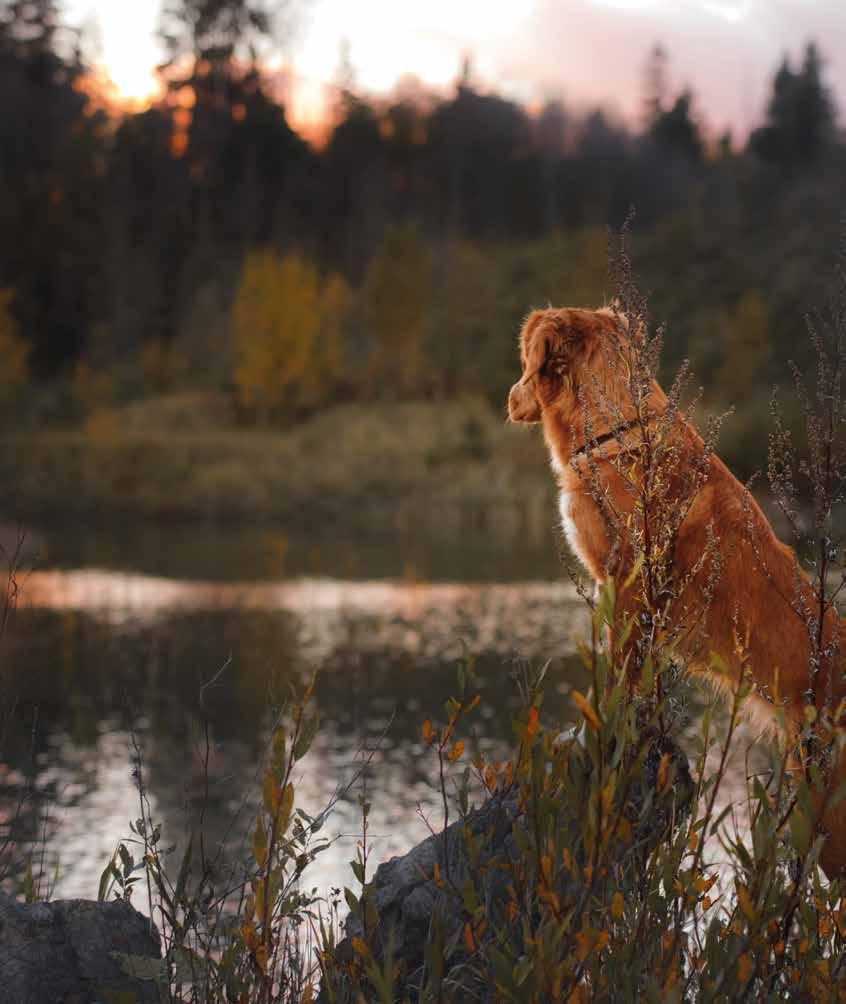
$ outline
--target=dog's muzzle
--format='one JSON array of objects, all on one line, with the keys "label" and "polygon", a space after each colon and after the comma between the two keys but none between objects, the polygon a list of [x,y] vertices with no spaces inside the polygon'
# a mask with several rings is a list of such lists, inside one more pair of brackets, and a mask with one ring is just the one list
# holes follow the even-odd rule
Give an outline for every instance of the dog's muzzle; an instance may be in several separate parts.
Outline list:
[{"label": "dog's muzzle", "polygon": [[533,423],[541,421],[540,408],[530,385],[522,380],[512,386],[509,396],[508,403],[509,419],[513,422]]}]

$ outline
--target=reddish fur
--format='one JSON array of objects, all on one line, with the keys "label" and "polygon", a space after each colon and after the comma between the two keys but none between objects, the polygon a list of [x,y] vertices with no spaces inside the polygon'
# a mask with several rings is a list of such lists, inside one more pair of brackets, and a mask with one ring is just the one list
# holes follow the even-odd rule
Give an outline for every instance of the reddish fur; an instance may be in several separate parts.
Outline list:
[{"label": "reddish fur", "polygon": [[[706,479],[679,531],[673,562],[674,575],[681,581],[690,572],[690,580],[674,602],[673,615],[677,622],[699,615],[698,643],[682,644],[693,671],[713,677],[711,653],[715,653],[737,674],[739,664],[737,637],[741,637],[759,694],[753,697],[756,714],[774,724],[776,707],[765,696],[783,704],[791,741],[795,741],[803,721],[811,649],[806,622],[791,606],[801,590],[811,610],[816,607],[810,582],[799,570],[794,552],[778,540],[761,509],[718,457],[710,454]],[[551,309],[531,313],[521,332],[522,380],[511,389],[508,412],[513,421],[541,422],[561,491],[570,494],[570,517],[578,533],[580,556],[596,581],[604,581],[612,550],[601,511],[586,484],[587,459],[583,456],[572,463],[573,453],[587,441],[580,387],[602,387],[604,396],[618,402],[624,418],[634,415],[628,388],[603,346],[619,344],[621,324],[611,310]],[[836,640],[835,655],[818,675],[815,698],[818,709],[826,702],[833,711],[846,696],[846,623],[831,610],[824,624],[826,641]],[[828,835],[820,861],[829,877],[846,873],[846,802],[822,811],[822,828]],[[621,448],[613,441],[591,453],[600,484],[620,514],[632,512],[632,497],[610,460]],[[722,569],[709,604],[702,610],[703,573],[692,573],[706,547],[709,524],[715,529]],[[670,434],[682,445],[681,456],[702,456],[703,443],[692,427],[679,419]],[[667,405],[666,395],[654,380],[648,401],[651,413],[660,413]],[[828,779],[830,795],[846,777],[846,750]],[[625,547],[614,570],[620,582],[626,577]],[[594,417],[593,437],[608,431],[608,421]],[[752,542],[753,535],[770,574],[762,572]],[[625,610],[626,596],[619,597]]]}]

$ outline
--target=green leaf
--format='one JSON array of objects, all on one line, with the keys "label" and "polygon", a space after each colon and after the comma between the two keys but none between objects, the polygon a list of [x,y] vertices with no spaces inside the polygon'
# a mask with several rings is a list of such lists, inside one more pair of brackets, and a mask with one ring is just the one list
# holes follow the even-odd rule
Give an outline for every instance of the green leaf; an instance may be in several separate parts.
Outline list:
[{"label": "green leaf", "polygon": [[107,900],[113,880],[112,874],[114,862],[114,853],[106,865],[101,875],[98,890],[98,901],[103,902]]},{"label": "green leaf", "polygon": [[28,860],[24,881],[24,890],[26,903],[30,904],[36,901],[36,892],[32,868],[32,861]]},{"label": "green leaf", "polygon": [[798,805],[794,807],[789,818],[789,824],[791,833],[791,837],[794,848],[802,855],[806,853],[810,844],[811,834],[811,827],[808,818]]},{"label": "green leaf", "polygon": [[193,849],[193,833],[191,833],[179,870],[174,896],[174,902],[178,905],[184,901],[185,892],[189,875]]},{"label": "green leaf", "polygon": [[123,868],[124,876],[128,876],[132,871],[134,862],[132,857],[123,843],[118,844],[118,852]]},{"label": "green leaf", "polygon": [[284,727],[279,725],[273,733],[271,760],[271,768],[276,775],[280,782],[284,777],[287,767],[287,757],[286,736]]},{"label": "green leaf", "polygon": [[252,846],[254,859],[260,869],[263,869],[267,860],[268,848],[268,839],[263,817],[260,812],[257,817],[256,826],[253,835]]},{"label": "green leaf", "polygon": [[344,887],[344,894],[346,902],[351,912],[354,916],[358,916],[360,912],[359,900],[355,895],[348,887]]},{"label": "green leaf", "polygon": [[319,726],[319,716],[315,715],[303,722],[301,729],[294,746],[293,755],[295,761],[302,759],[309,750]]}]

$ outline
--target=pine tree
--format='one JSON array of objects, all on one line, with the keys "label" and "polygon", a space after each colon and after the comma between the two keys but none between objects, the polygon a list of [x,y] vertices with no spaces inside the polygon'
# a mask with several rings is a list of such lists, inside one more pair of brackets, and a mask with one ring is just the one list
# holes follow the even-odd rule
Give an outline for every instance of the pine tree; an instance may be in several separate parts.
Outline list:
[{"label": "pine tree", "polygon": [[661,145],[677,152],[692,162],[699,163],[704,159],[704,145],[699,128],[692,116],[692,94],[686,90],[679,95],[668,110],[660,113],[654,121],[649,131],[649,137]]},{"label": "pine tree", "polygon": [[786,57],[782,62],[774,78],[765,124],[750,136],[750,149],[761,158],[787,169],[817,163],[834,133],[835,113],[832,99],[822,80],[822,61],[817,47],[811,42],[806,48],[801,69],[794,73]]}]

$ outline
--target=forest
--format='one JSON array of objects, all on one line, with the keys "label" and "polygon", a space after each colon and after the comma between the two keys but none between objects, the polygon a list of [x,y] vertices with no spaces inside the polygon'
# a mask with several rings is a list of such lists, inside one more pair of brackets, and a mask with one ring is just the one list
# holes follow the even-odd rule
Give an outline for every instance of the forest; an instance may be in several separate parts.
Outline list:
[{"label": "forest", "polygon": [[80,39],[62,20],[55,0],[5,0],[0,5],[0,405],[18,429],[117,430],[125,406],[145,400],[215,401],[235,426],[291,427],[331,405],[479,398],[500,414],[516,365],[515,334],[528,309],[548,302],[595,305],[610,295],[605,265],[608,234],[634,209],[633,256],[657,323],[667,323],[666,368],[690,358],[708,408],[738,407],[726,451],[744,469],[760,454],[772,385],[786,378],[786,358],[807,367],[803,314],[824,301],[840,243],[846,149],[825,77],[825,52],[809,40],[800,58],[774,67],[764,117],[748,136],[713,135],[690,90],[671,87],[672,56],[659,45],[644,55],[642,120],[626,124],[604,109],[574,111],[563,98],[531,111],[477,84],[469,57],[445,96],[406,79],[386,98],[360,93],[349,57],[340,61],[332,122],[323,145],[311,145],[293,130],[257,53],[272,31],[265,8],[252,0],[167,0],[160,17],[163,95],[143,111],[118,110],[99,90]]}]

